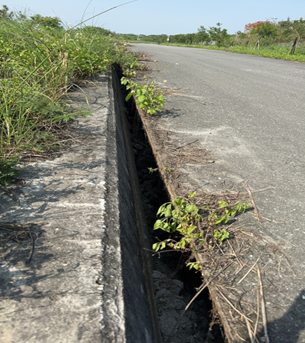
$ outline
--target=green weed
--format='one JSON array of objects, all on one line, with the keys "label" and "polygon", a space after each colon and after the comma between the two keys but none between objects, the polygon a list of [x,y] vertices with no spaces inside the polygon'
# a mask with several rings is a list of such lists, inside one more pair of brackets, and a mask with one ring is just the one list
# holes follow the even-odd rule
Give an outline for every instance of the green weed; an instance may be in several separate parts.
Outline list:
[{"label": "green weed", "polygon": [[[215,239],[214,243],[221,243],[230,238],[230,233],[222,225],[227,223],[229,219],[240,213],[245,212],[249,207],[248,203],[237,202],[233,205],[220,201],[218,203],[219,207],[217,210],[211,207],[211,203],[205,203],[200,208],[196,205],[194,200],[196,193],[189,193],[187,198],[183,197],[179,197],[168,203],[163,204],[158,211],[157,216],[161,218],[157,220],[154,225],[154,230],[160,229],[170,234],[171,237],[159,242],[153,244],[152,249],[157,252],[168,247],[174,250],[187,251],[191,252],[208,249],[212,249],[212,240]],[[190,268],[200,269],[200,263],[197,261],[188,263]],[[206,240],[207,236],[210,236],[208,243]],[[172,238],[172,234],[179,234]]]},{"label": "green weed", "polygon": [[157,112],[161,112],[161,107],[163,107],[165,102],[162,92],[155,87],[153,83],[149,83],[143,86],[139,83],[137,83],[132,80],[125,77],[121,77],[121,83],[126,86],[126,89],[130,91],[126,98],[126,102],[134,95],[135,100],[139,107],[146,112],[151,115],[155,114]]}]

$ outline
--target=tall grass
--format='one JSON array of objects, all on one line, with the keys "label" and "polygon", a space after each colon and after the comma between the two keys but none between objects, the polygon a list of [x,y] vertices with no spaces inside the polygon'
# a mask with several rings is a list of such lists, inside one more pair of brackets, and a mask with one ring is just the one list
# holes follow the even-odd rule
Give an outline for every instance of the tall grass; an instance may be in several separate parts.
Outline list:
[{"label": "tall grass", "polygon": [[23,20],[16,20],[0,19],[0,183],[5,184],[12,174],[11,169],[18,156],[43,148],[39,142],[54,138],[41,128],[51,122],[66,121],[78,115],[87,115],[87,111],[81,110],[72,112],[63,97],[77,80],[96,75],[105,71],[110,64],[124,58],[124,51],[116,48],[114,39],[88,27],[66,30],[62,27],[52,28],[35,24],[30,20],[23,18]]}]

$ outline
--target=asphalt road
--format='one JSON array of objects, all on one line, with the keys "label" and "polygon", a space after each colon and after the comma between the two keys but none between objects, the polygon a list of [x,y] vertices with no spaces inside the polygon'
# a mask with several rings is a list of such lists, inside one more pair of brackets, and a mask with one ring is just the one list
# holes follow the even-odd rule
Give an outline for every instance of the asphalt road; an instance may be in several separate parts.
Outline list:
[{"label": "asphalt road", "polygon": [[[158,83],[169,88],[177,88],[176,92],[185,96],[168,96],[166,105],[167,115],[160,119],[164,127],[184,136],[188,135],[200,140],[203,147],[209,150],[216,162],[202,177],[202,182],[210,189],[221,189],[223,180],[237,184],[247,179],[252,190],[267,189],[254,195],[261,216],[267,218],[256,229],[270,240],[282,246],[292,265],[291,275],[280,275],[287,295],[295,301],[289,305],[296,308],[298,318],[294,318],[295,327],[286,342],[305,342],[305,230],[304,226],[305,214],[304,208],[305,200],[305,94],[304,90],[305,64],[211,50],[172,47],[143,44],[137,44],[131,49],[145,52],[160,71],[154,76]],[[289,313],[289,307],[279,309],[280,314]],[[297,273],[292,273],[293,268]]]}]

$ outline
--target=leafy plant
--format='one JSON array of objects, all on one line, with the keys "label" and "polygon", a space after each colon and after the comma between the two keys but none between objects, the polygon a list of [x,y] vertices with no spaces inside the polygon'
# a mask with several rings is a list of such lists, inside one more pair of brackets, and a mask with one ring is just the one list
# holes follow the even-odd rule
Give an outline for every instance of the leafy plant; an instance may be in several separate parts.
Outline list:
[{"label": "leafy plant", "polygon": [[149,83],[144,86],[129,79],[125,77],[121,77],[121,84],[125,85],[126,89],[130,91],[126,98],[126,102],[134,95],[135,100],[139,107],[146,112],[151,115],[161,111],[161,107],[163,107],[165,102],[162,92],[155,87],[153,83]]},{"label": "leafy plant", "polygon": [[201,270],[202,268],[201,264],[199,264],[201,263],[197,261],[195,262],[189,262],[186,264],[187,268],[188,266],[190,270],[194,268],[196,270]]},{"label": "leafy plant", "polygon": [[[215,209],[211,207],[211,203],[205,203],[200,208],[193,202],[197,192],[189,193],[188,198],[182,197],[177,197],[172,201],[164,204],[158,209],[157,216],[161,217],[154,223],[154,230],[160,229],[170,234],[178,233],[179,235],[174,238],[171,237],[152,245],[153,250],[157,252],[168,247],[175,250],[190,251],[205,249],[211,249],[210,243],[206,242],[205,238],[209,231],[209,227],[214,227],[213,236],[217,242],[221,243],[229,238],[230,234],[225,228],[218,228],[219,225],[227,223],[230,218],[249,209],[249,204],[245,203],[237,202],[233,205],[229,205],[227,202],[219,201],[219,208],[216,210],[222,214],[218,215]],[[200,265],[198,261],[194,263],[192,261],[188,264],[190,268],[198,269]]]},{"label": "leafy plant", "polygon": [[243,213],[249,208],[249,204],[248,203],[242,204],[241,202],[237,202],[233,205],[235,206],[230,206],[227,202],[221,201],[218,202],[220,208],[224,208],[224,214],[220,217],[219,217],[215,214],[215,210],[212,210],[209,215],[209,219],[210,225],[217,225],[222,223],[226,224],[229,220],[230,218],[234,216],[238,213]]},{"label": "leafy plant", "polygon": [[216,229],[214,231],[214,236],[220,243],[229,238],[230,234],[229,233],[226,229],[223,229],[220,231]]},{"label": "leafy plant", "polygon": [[153,173],[159,170],[157,169],[159,168],[154,168],[148,167],[149,173]]}]

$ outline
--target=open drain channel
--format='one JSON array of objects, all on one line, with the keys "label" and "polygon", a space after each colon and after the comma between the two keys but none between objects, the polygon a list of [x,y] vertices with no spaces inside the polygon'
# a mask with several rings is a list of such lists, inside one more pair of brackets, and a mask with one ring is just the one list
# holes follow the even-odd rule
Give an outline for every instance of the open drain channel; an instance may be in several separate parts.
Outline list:
[{"label": "open drain channel", "polygon": [[[152,260],[151,259],[152,271],[154,300],[157,308],[158,326],[164,343],[224,343],[220,327],[215,318],[207,289],[194,301],[188,310],[184,312],[185,308],[196,293],[195,288],[200,286],[202,282],[200,273],[191,271],[184,265],[189,256],[176,252],[163,252],[157,255],[151,252]],[[148,241],[145,247],[151,247],[156,240],[167,238],[162,230],[152,231],[158,208],[164,203],[170,201],[165,185],[158,171],[158,167],[150,145],[143,129],[141,120],[133,100],[131,98],[125,105],[128,130],[136,168],[137,177],[140,185],[139,189],[142,209],[146,223],[144,227],[149,231],[144,233]],[[119,80],[122,75],[119,66],[114,68]],[[125,87],[121,86],[122,97],[127,95]],[[153,168],[154,172],[150,172]]]}]

